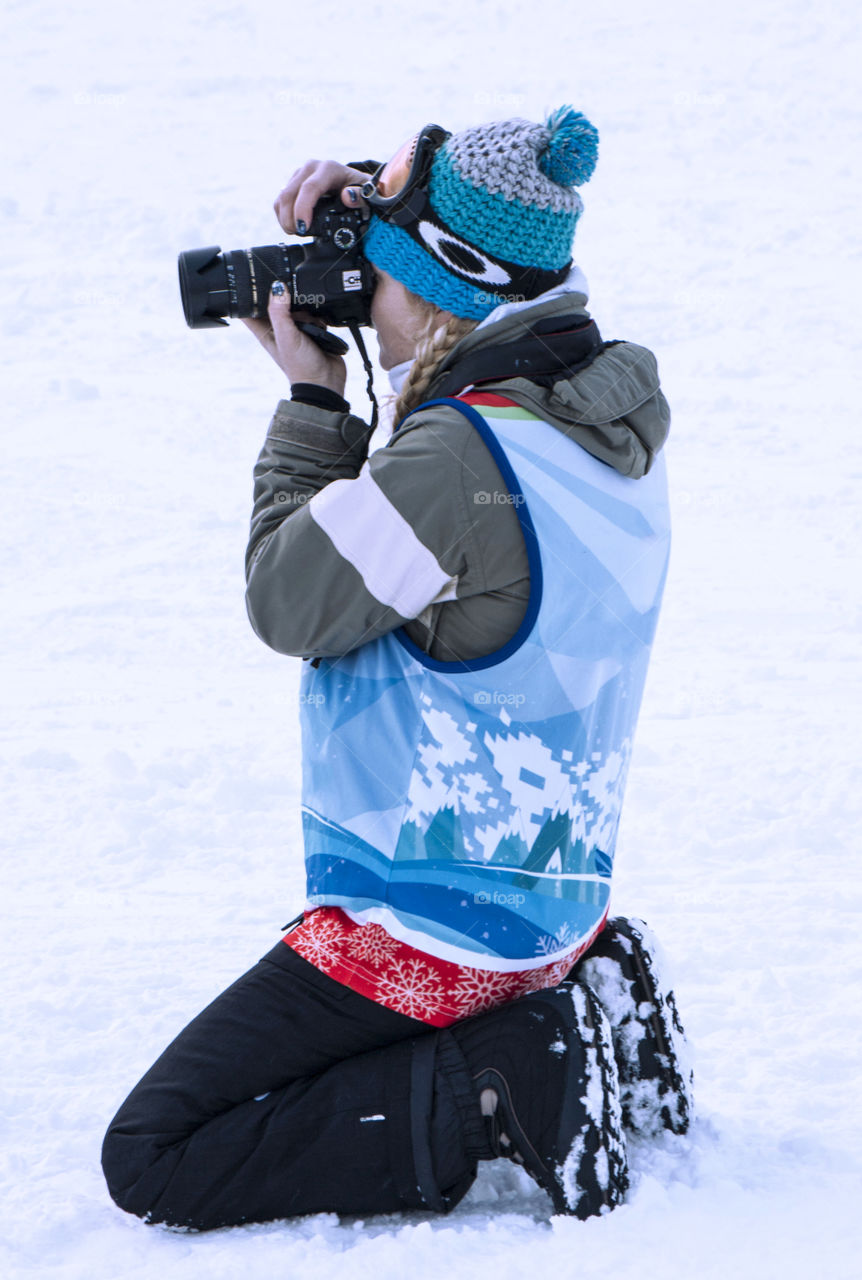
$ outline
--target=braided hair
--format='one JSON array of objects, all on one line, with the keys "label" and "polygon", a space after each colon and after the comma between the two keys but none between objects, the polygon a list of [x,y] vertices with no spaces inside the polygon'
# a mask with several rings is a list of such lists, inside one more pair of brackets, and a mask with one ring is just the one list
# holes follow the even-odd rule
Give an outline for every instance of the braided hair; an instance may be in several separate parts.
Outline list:
[{"label": "braided hair", "polygon": [[393,422],[396,426],[425,400],[427,390],[439,365],[457,343],[475,328],[478,321],[453,315],[443,323],[439,322],[440,310],[420,297],[415,297],[415,304],[418,311],[426,317],[424,329],[420,335],[415,358],[402,389],[395,402]]}]

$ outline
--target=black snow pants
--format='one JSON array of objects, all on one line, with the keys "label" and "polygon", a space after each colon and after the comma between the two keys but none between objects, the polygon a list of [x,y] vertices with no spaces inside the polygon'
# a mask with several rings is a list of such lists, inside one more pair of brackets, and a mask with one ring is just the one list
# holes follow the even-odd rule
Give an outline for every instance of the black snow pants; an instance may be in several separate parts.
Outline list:
[{"label": "black snow pants", "polygon": [[262,960],[212,1002],[173,1041],[137,1085],[112,1120],[102,1148],[102,1164],[110,1193],[120,1207],[149,1221],[204,1230],[318,1212],[364,1215],[412,1209],[449,1210],[465,1195],[475,1176],[477,1159],[490,1156],[476,1093],[467,1066],[453,1035],[376,1004],[320,972],[281,941]]}]

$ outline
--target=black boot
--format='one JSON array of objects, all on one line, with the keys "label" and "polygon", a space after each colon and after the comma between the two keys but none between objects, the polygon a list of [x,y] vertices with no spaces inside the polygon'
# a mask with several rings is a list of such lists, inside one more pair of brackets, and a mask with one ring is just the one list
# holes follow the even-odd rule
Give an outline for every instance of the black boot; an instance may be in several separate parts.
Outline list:
[{"label": "black boot", "polygon": [[570,973],[569,978],[588,985],[596,995],[610,1022],[619,1073],[623,1123],[636,1136],[655,1137],[664,1129],[680,1135],[688,1130],[692,1112],[692,1074],[688,1059],[688,1048],[673,992],[662,969],[659,944],[644,922],[635,918],[612,918],[583,958]]},{"label": "black boot", "polygon": [[556,1212],[584,1218],[606,1212],[621,1202],[627,1188],[625,1147],[622,1139],[617,1075],[608,1023],[596,998],[586,987],[574,983],[564,988],[539,992],[450,1027],[471,1072],[486,1122],[491,1152],[519,1163],[551,1196]]}]

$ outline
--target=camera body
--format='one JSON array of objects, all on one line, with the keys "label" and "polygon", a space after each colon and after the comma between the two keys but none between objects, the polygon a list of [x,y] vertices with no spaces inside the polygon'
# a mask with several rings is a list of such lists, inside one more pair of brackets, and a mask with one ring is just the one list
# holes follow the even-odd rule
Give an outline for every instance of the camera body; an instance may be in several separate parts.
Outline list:
[{"label": "camera body", "polygon": [[362,211],[344,208],[338,196],[326,195],[317,204],[309,230],[310,242],[303,245],[276,244],[222,253],[219,245],[179,253],[178,264],[180,288],[186,323],[193,329],[225,326],[230,318],[266,318],[271,286],[275,280],[283,281],[290,291],[292,311],[305,311],[321,319],[327,326],[370,325],[370,303],[374,288],[374,272],[360,250],[365,218]]}]

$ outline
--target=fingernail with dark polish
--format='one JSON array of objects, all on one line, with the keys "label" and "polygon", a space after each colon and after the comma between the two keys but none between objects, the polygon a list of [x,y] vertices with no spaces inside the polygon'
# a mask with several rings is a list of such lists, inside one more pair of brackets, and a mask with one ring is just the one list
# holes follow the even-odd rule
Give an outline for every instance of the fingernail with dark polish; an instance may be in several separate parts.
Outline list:
[{"label": "fingernail with dark polish", "polygon": [[307,227],[305,221],[301,219],[297,219],[296,225],[298,233],[302,235],[306,234]]},{"label": "fingernail with dark polish", "polygon": [[358,193],[356,188],[352,187],[347,189],[347,194],[349,199],[351,203],[355,204],[358,200]]},{"label": "fingernail with dark polish", "polygon": [[285,285],[280,281],[275,281],[271,288],[271,293],[275,296],[283,296],[285,292]]}]

